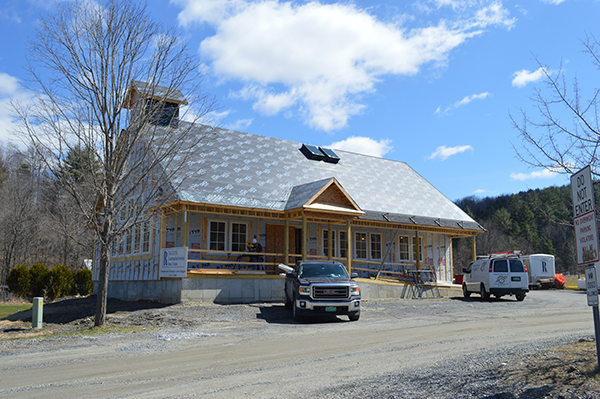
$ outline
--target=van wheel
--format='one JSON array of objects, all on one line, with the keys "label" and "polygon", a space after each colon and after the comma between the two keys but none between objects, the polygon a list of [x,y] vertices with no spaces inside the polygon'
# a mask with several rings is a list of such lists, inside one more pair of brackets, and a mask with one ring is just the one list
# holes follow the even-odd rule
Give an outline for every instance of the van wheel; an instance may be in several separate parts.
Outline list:
[{"label": "van wheel", "polygon": [[467,289],[466,284],[463,284],[462,289],[463,290],[463,294],[464,298],[468,298],[472,295],[471,294]]},{"label": "van wheel", "polygon": [[522,301],[524,300],[526,295],[524,294],[517,294],[516,297],[517,301]]},{"label": "van wheel", "polygon": [[489,294],[485,289],[485,288],[484,284],[481,284],[480,289],[481,300],[489,300]]}]

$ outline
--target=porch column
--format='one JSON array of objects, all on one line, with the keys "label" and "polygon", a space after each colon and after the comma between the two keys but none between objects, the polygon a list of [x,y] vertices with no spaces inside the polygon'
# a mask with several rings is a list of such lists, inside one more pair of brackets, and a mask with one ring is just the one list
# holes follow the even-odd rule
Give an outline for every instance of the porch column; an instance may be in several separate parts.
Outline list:
[{"label": "porch column", "polygon": [[351,225],[351,220],[350,222],[348,219],[346,228],[347,246],[347,260],[346,258],[348,272],[351,273],[352,269],[352,243],[353,241]]},{"label": "porch column", "polygon": [[302,220],[302,260],[306,260],[307,258],[308,236],[308,226],[307,217],[303,215]]},{"label": "porch column", "polygon": [[418,230],[416,230],[415,233],[415,239],[416,255],[415,253],[416,259],[416,266],[417,270],[420,270],[420,263],[421,251],[421,247],[420,243]]},{"label": "porch column", "polygon": [[476,236],[473,236],[472,239],[472,261],[478,260],[476,258]]},{"label": "porch column", "polygon": [[328,255],[328,260],[332,260],[333,249],[332,246],[333,239],[332,238],[333,234],[332,229],[332,225],[330,221],[328,224],[328,252],[327,257]]},{"label": "porch column", "polygon": [[285,220],[284,235],[284,259],[282,263],[286,265],[289,263],[289,220],[287,219]]},{"label": "porch column", "polygon": [[183,213],[182,231],[181,240],[181,244],[182,248],[187,246],[188,226],[188,217],[187,204]]}]

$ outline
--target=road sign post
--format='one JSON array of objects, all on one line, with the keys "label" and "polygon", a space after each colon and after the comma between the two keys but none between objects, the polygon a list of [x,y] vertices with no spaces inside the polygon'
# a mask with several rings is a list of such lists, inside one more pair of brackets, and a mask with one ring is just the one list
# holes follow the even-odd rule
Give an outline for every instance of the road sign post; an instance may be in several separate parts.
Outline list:
[{"label": "road sign post", "polygon": [[588,306],[592,306],[596,340],[597,360],[600,369],[600,318],[598,306],[598,295],[597,276],[595,263],[599,261],[598,236],[593,185],[591,174],[591,168],[589,165],[578,172],[571,176],[571,182],[574,224],[577,250],[577,262],[579,266],[585,265],[587,296]]},{"label": "road sign post", "polygon": [[598,289],[596,268],[593,264],[586,267],[585,272],[586,280],[587,296],[588,306],[592,306],[596,340],[597,356],[597,361],[600,369],[600,347],[599,343],[600,335],[600,316],[598,306]]}]

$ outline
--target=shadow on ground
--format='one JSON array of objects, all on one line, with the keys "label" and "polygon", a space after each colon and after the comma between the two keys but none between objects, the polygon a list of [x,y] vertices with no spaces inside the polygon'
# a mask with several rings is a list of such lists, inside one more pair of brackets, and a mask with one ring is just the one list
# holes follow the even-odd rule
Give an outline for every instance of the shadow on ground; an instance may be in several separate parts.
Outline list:
[{"label": "shadow on ground", "polygon": [[[96,294],[91,296],[78,298],[71,298],[43,304],[43,315],[44,323],[63,324],[90,317],[94,318],[96,311]],[[157,302],[149,301],[144,301],[128,302],[115,299],[107,299],[107,314],[126,311],[133,311],[149,309],[159,309],[170,305],[161,304]],[[1,319],[3,320],[29,322],[32,322],[32,309],[19,312]]]}]

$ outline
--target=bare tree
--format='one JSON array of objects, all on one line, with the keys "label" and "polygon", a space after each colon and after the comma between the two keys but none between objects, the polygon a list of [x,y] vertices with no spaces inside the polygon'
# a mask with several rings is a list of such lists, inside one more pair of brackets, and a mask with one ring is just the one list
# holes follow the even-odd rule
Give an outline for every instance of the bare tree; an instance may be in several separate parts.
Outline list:
[{"label": "bare tree", "polygon": [[[547,169],[558,173],[571,174],[587,165],[591,165],[593,175],[600,176],[598,153],[600,143],[599,102],[600,88],[596,87],[581,86],[575,77],[572,86],[568,84],[562,64],[557,71],[552,71],[549,67],[544,65],[536,58],[538,64],[543,75],[546,90],[536,89],[531,99],[538,114],[532,118],[526,111],[520,109],[520,119],[510,115],[513,126],[520,133],[524,146],[515,150],[522,161],[534,167]],[[588,34],[581,42],[593,65],[600,71],[600,42],[592,35]]]},{"label": "bare tree", "polygon": [[[39,93],[31,104],[14,104],[21,123],[20,132],[45,161],[47,166],[71,195],[95,232],[99,255],[99,278],[95,326],[105,324],[111,246],[120,235],[138,225],[141,218],[147,217],[149,207],[168,197],[169,187],[161,187],[197,148],[202,138],[193,124],[215,108],[213,99],[201,91],[202,64],[188,50],[177,33],[152,21],[145,5],[132,0],[104,0],[95,2],[79,0],[60,4],[49,14],[40,19],[35,37],[29,43],[29,70],[32,80],[30,86]],[[182,91],[193,106],[186,107],[186,114],[166,122],[158,117],[170,109],[166,99],[178,98],[181,106],[189,103],[180,96]],[[87,148],[87,156],[78,160],[87,172],[77,176],[63,172],[68,168],[67,155],[79,148]],[[123,108],[135,110],[126,114]],[[184,119],[186,123],[176,123],[178,119]],[[136,90],[137,98],[130,96]]]}]

